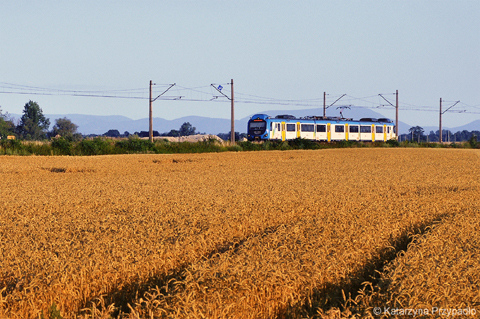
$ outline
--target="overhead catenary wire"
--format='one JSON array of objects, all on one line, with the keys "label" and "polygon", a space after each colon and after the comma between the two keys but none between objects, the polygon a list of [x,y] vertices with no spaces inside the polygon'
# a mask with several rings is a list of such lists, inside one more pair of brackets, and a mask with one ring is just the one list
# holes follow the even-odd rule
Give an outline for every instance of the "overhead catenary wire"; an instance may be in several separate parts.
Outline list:
[{"label": "overhead catenary wire", "polygon": [[102,98],[139,99],[148,99],[148,89],[144,88],[122,89],[87,90],[73,89],[69,89],[51,88],[16,84],[10,83],[0,82],[0,94],[12,94],[35,95],[44,95],[51,96],[55,95],[64,96],[97,97]]},{"label": "overhead catenary wire", "polygon": [[[135,88],[92,90],[70,89],[63,89],[16,84],[7,82],[0,82],[0,94],[5,94],[63,96],[102,98],[135,99],[140,100],[149,100],[148,88]],[[158,96],[158,100],[165,100],[191,102],[202,102],[231,103],[226,97],[219,98],[218,94],[214,94],[212,84],[193,87],[187,87],[179,85],[175,85],[175,95]],[[235,103],[247,104],[270,105],[319,108],[324,97],[317,97],[305,99],[284,99],[254,95],[240,92],[236,92]],[[357,97],[347,94],[344,96],[336,95],[329,95],[330,101],[337,99],[340,96],[345,103],[353,108],[359,108],[378,109],[387,106],[391,106],[393,102],[385,98],[389,104],[382,104],[378,102],[379,94],[361,97]],[[398,107],[403,111],[438,112],[437,106],[431,105],[419,105],[402,101]],[[462,110],[451,110],[448,112],[459,113],[480,114],[480,104],[471,105],[461,102]],[[166,90],[171,84],[155,84],[153,93],[156,97]],[[230,83],[216,83],[223,86],[222,92],[228,97]],[[381,95],[390,95],[390,93]]]}]

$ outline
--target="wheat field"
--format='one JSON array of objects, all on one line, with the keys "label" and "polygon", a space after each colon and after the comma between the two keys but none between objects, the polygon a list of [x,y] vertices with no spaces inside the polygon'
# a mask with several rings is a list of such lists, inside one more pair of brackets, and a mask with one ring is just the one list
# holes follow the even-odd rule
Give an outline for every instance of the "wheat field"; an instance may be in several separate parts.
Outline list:
[{"label": "wheat field", "polygon": [[224,318],[257,318],[376,317],[375,307],[435,307],[480,309],[479,223],[480,155],[478,150],[435,149],[359,148],[309,151],[278,151],[167,155],[126,155],[83,157],[0,157],[1,190],[0,203],[0,318]]}]

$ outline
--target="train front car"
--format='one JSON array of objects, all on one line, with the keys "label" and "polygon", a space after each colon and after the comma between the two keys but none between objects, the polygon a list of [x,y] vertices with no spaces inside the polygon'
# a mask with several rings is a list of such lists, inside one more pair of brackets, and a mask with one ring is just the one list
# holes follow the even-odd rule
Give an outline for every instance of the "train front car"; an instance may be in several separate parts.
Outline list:
[{"label": "train front car", "polygon": [[257,114],[252,116],[247,125],[247,138],[249,141],[262,140],[267,140],[269,137],[269,133],[267,129],[267,124],[269,117],[268,115],[264,114]]}]

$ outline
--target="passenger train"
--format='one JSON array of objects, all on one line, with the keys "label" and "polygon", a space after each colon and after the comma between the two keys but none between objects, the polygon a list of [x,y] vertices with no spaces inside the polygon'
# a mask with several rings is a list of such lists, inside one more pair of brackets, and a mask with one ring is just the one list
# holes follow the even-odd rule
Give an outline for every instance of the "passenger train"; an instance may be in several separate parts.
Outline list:
[{"label": "passenger train", "polygon": [[363,118],[358,120],[336,117],[311,116],[298,118],[291,115],[280,115],[273,117],[263,114],[257,114],[252,116],[248,122],[247,129],[247,137],[248,141],[279,140],[284,141],[299,138],[321,141],[365,141],[369,142],[378,141],[385,141],[396,138],[396,133],[395,126],[392,120],[385,118]]}]

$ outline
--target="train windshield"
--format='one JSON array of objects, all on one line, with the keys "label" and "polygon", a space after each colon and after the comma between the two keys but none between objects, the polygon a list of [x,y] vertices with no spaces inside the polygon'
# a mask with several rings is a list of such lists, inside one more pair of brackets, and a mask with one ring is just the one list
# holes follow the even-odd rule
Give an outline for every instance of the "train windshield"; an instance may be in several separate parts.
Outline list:
[{"label": "train windshield", "polygon": [[253,121],[249,123],[249,129],[252,130],[265,130],[266,128],[266,122],[264,121]]}]

